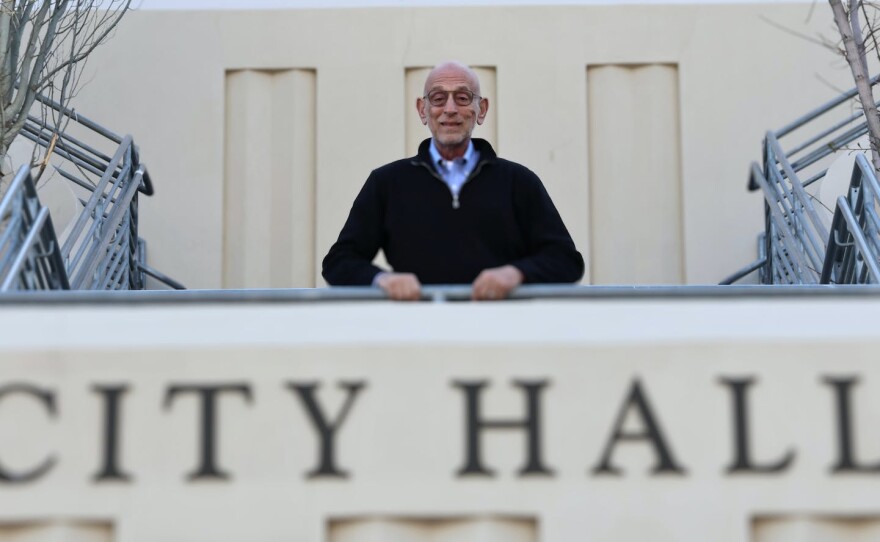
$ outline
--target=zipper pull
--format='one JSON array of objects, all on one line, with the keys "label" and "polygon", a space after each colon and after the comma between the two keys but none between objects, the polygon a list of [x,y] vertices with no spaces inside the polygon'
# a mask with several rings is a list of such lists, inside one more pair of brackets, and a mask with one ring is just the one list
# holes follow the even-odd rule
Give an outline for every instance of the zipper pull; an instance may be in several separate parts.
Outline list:
[{"label": "zipper pull", "polygon": [[460,206],[458,194],[454,194],[453,198],[452,207],[454,209],[459,209]]}]

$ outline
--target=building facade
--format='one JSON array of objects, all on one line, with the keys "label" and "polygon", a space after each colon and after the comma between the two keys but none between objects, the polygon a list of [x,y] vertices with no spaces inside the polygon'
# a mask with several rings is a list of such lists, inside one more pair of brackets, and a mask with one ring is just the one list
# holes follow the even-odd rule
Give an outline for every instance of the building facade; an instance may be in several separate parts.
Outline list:
[{"label": "building facade", "polygon": [[386,7],[338,9],[147,11],[130,13],[112,40],[90,59],[76,103],[78,111],[121,133],[133,133],[157,186],[157,196],[143,200],[142,227],[151,263],[193,288],[320,287],[320,261],[335,238],[369,170],[410,154],[429,133],[419,122],[414,105],[429,67],[450,58],[476,66],[491,104],[487,122],[474,133],[489,140],[502,156],[525,164],[542,178],[588,264],[585,284],[713,284],[755,258],[756,234],[763,228],[761,195],[746,191],[749,162],[760,159],[763,132],[777,128],[853,85],[840,57],[800,35],[831,37],[830,9],[805,3],[643,5]]},{"label": "building facade", "polygon": [[[141,235],[149,240],[149,262],[197,291],[123,296],[60,295],[0,298],[0,542],[292,541],[303,542],[556,542],[571,541],[863,542],[880,538],[880,404],[877,400],[880,294],[874,289],[706,288],[755,258],[756,234],[763,229],[762,195],[746,191],[750,161],[760,160],[762,136],[852,85],[842,60],[805,38],[832,31],[826,6],[795,4],[475,6],[133,12],[89,62],[76,109],[110,128],[134,134],[157,191],[140,203]],[[427,133],[414,111],[429,66],[451,58],[475,66],[490,104],[489,120],[474,133],[541,176],[589,266],[584,282],[597,288],[495,303],[394,303],[285,288],[322,286],[319,266],[370,169],[413,152]]]}]

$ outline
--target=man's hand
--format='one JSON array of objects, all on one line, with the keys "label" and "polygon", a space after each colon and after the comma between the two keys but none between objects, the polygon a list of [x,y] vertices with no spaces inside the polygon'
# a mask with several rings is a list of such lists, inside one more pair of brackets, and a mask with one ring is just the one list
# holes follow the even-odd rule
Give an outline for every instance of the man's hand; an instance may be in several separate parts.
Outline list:
[{"label": "man's hand", "polygon": [[384,272],[377,278],[376,283],[392,300],[420,300],[420,289],[421,285],[417,277],[411,273],[402,273]]},{"label": "man's hand", "polygon": [[506,298],[512,290],[522,284],[524,277],[521,271],[513,265],[506,265],[499,267],[483,270],[473,283],[472,288],[472,299],[477,300],[493,300]]}]

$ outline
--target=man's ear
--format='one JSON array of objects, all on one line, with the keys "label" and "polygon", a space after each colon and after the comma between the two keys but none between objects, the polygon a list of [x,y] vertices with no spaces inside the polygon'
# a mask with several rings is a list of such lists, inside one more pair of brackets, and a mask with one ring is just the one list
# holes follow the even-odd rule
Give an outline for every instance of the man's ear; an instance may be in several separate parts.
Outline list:
[{"label": "man's ear", "polygon": [[428,121],[426,110],[426,102],[422,97],[418,97],[416,101],[416,107],[420,118],[423,125],[426,125]]},{"label": "man's ear", "polygon": [[488,111],[489,107],[489,102],[488,98],[481,98],[479,102],[479,109],[476,120],[478,125],[482,125],[484,121]]}]

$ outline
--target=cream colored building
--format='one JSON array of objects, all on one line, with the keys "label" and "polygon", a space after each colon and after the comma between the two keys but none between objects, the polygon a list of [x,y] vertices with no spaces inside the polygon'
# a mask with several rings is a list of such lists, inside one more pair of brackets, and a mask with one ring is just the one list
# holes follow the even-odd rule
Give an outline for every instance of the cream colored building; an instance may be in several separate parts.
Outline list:
[{"label": "cream colored building", "polygon": [[120,132],[133,134],[158,188],[156,196],[142,200],[142,234],[149,242],[149,262],[193,288],[322,286],[319,263],[340,230],[354,197],[372,168],[413,153],[417,143],[430,134],[416,117],[414,103],[422,88],[427,67],[449,58],[477,66],[491,106],[487,122],[474,133],[491,141],[502,156],[525,164],[541,176],[589,266],[585,284],[713,284],[755,258],[756,235],[763,228],[761,195],[745,191],[749,162],[760,159],[763,132],[779,127],[852,85],[841,59],[819,45],[791,34],[830,35],[830,9],[805,3],[391,7],[266,10],[140,11],[128,16],[111,42],[91,59],[76,106],[84,114]]},{"label": "cream colored building", "polygon": [[314,290],[198,291],[125,297],[0,299],[0,542],[441,542],[698,541],[739,542],[866,542],[880,539],[880,416],[879,293],[872,289],[800,290],[704,289],[755,258],[756,235],[763,227],[761,195],[745,191],[749,162],[760,159],[761,137],[852,85],[840,59],[805,38],[832,30],[824,3],[460,6],[141,11],[129,14],[112,41],[91,59],[76,106],[83,114],[119,132],[133,134],[153,178],[157,195],[140,200],[140,222],[151,264],[195,289],[321,287],[320,264],[370,169],[411,152],[426,133],[413,108],[428,66],[454,58],[477,67],[491,104],[488,122],[476,131],[505,156],[539,173],[589,264],[585,284],[690,284],[680,289],[595,288],[570,297],[486,303],[392,303],[381,300],[318,302]]}]

